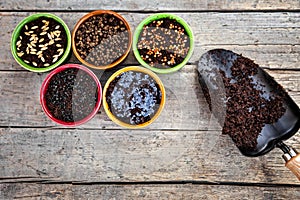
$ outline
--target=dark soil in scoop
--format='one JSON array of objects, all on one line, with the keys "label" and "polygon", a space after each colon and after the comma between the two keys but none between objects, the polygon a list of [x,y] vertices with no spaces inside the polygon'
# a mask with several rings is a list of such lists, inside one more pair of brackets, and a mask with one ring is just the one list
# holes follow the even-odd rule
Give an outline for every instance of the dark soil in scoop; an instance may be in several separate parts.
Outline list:
[{"label": "dark soil in scoop", "polygon": [[74,68],[70,68],[62,71],[55,75],[50,79],[48,87],[45,95],[46,105],[52,115],[57,119],[61,120],[65,122],[74,122],[79,121],[83,119],[89,115],[93,110],[97,102],[98,96],[98,92],[97,85],[93,78],[86,73],[85,71]]},{"label": "dark soil in scoop", "polygon": [[174,19],[166,18],[156,20],[143,27],[139,37],[137,47],[142,59],[152,67],[161,68],[170,68],[182,63],[188,53],[190,46],[190,40],[184,27]]},{"label": "dark soil in scoop", "polygon": [[142,124],[150,120],[154,116],[158,109],[161,102],[161,91],[158,85],[154,79],[148,75],[140,72],[129,71],[123,73],[115,78],[110,84],[107,90],[106,97],[109,108],[113,115],[125,123],[135,125]]},{"label": "dark soil in scoop", "polygon": [[[266,91],[264,85],[256,81],[254,77],[261,73],[258,65],[251,60],[247,58],[240,56],[236,60],[230,69],[230,76],[222,70],[215,72],[221,74],[222,80],[217,80],[223,82],[222,84],[224,88],[220,87],[215,90],[210,90],[206,87],[202,87],[206,99],[209,104],[210,108],[214,107],[214,114],[219,121],[224,121],[222,133],[230,136],[238,148],[245,150],[254,150],[257,145],[257,139],[263,128],[267,124],[275,123],[285,112],[284,101],[287,94],[279,84],[274,85],[274,82],[267,83],[271,86],[272,91]],[[219,96],[223,93],[225,88],[226,99],[225,102]],[[220,98],[210,98],[212,97],[218,97]]]}]

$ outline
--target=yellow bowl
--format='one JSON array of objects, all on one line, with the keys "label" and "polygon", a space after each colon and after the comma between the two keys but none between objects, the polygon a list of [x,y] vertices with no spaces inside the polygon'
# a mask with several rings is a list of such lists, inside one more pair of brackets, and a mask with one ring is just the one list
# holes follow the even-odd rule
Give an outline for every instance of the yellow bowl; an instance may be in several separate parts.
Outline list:
[{"label": "yellow bowl", "polygon": [[[109,78],[104,87],[103,94],[103,106],[106,113],[111,120],[117,124],[126,128],[133,128],[131,129],[139,128],[143,128],[149,125],[158,118],[165,104],[165,89],[162,82],[158,76],[155,73],[148,69],[136,66],[129,66],[131,67],[126,67],[121,69],[116,72]],[[161,101],[158,109],[152,118],[144,123],[135,125],[126,123],[117,118],[110,110],[107,101],[106,97],[108,88],[111,82],[118,76],[127,71],[133,71],[140,72],[146,74],[147,74],[152,78],[153,78],[159,87],[161,92]]]}]

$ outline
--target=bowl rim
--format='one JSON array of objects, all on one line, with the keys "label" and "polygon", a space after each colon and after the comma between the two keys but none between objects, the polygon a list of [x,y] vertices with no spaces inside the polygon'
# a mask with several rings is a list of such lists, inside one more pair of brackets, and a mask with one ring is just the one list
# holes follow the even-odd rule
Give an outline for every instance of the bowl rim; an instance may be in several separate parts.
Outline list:
[{"label": "bowl rim", "polygon": [[[78,20],[72,32],[71,41],[72,39],[72,49],[75,56],[80,62],[86,66],[96,69],[108,69],[114,67],[122,62],[128,55],[131,49],[132,43],[132,33],[131,28],[128,22],[123,16],[116,12],[109,10],[96,10],[88,13]],[[75,41],[75,36],[79,26],[92,16],[100,15],[102,14],[109,14],[113,15],[122,21],[125,25],[129,34],[129,40],[127,49],[125,53],[121,56],[114,62],[108,65],[104,66],[97,66],[90,63],[81,58],[76,48]]]},{"label": "bowl rim", "polygon": [[[165,105],[166,99],[165,89],[163,84],[159,77],[153,72],[150,70],[143,67],[135,66],[128,66],[130,67],[125,67],[117,71],[112,75],[110,77],[106,83],[103,90],[103,106],[106,113],[111,120],[117,124],[123,127],[133,129],[143,128],[151,124],[158,118],[162,111]],[[108,106],[108,104],[106,100],[106,96],[107,90],[111,82],[119,75],[128,71],[135,71],[147,74],[153,78],[159,86],[159,87],[161,91],[161,101],[160,105],[158,109],[152,118],[148,121],[144,123],[136,125],[129,124],[122,121],[113,115]]]},{"label": "bowl rim", "polygon": [[[132,46],[133,48],[133,52],[135,57],[141,65],[157,73],[161,73],[163,74],[175,72],[182,68],[188,62],[192,55],[194,50],[194,36],[192,31],[190,27],[186,21],[182,18],[176,15],[168,13],[158,13],[149,16],[142,20],[136,28],[133,37],[133,42]],[[184,27],[187,33],[190,40],[190,48],[188,52],[188,53],[183,61],[177,65],[173,67],[165,69],[156,68],[151,66],[142,59],[138,50],[137,45],[139,36],[144,26],[155,20],[164,19],[164,18],[168,18],[176,20],[179,23]]]},{"label": "bowl rim", "polygon": [[[51,70],[57,67],[63,63],[68,57],[71,51],[71,34],[69,29],[65,22],[59,17],[53,14],[49,13],[37,13],[26,17],[21,21],[18,24],[15,28],[12,34],[11,41],[11,51],[14,58],[19,65],[28,70],[34,72],[46,72]],[[58,61],[51,65],[47,67],[39,68],[37,68],[24,62],[17,54],[16,41],[17,43],[18,38],[23,27],[26,23],[33,21],[39,18],[44,17],[53,19],[54,20],[63,26],[66,33],[67,39],[67,45],[65,49],[65,51],[63,55]]]},{"label": "bowl rim", "polygon": [[[78,126],[85,123],[94,117],[100,108],[101,107],[102,99],[102,89],[101,84],[99,80],[95,74],[91,70],[86,67],[79,64],[67,64],[60,66],[55,69],[48,74],[44,80],[41,87],[40,92],[40,102],[42,106],[43,110],[50,119],[58,124],[71,127]],[[96,83],[98,92],[97,90],[98,98],[96,104],[92,112],[86,117],[78,121],[72,122],[66,122],[62,120],[60,120],[54,117],[48,109],[46,105],[45,93],[46,93],[49,83],[52,77],[60,72],[71,68],[75,68],[81,70],[82,70],[91,76]]]}]

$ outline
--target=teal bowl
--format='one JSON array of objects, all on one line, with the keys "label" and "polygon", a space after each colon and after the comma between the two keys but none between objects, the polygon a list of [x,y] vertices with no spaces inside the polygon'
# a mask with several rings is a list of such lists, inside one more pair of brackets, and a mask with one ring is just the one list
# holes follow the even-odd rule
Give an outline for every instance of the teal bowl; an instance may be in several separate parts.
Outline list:
[{"label": "teal bowl", "polygon": [[[140,64],[145,67],[157,73],[171,73],[177,71],[186,65],[186,64],[192,56],[194,47],[194,37],[192,31],[190,27],[185,20],[180,17],[173,14],[163,13],[159,13],[150,16],[143,20],[137,27],[134,33],[133,40],[133,50],[135,57]],[[190,45],[189,50],[185,58],[182,62],[175,66],[168,68],[158,68],[151,66],[146,62],[142,59],[137,46],[139,37],[143,29],[143,27],[151,23],[152,21],[157,20],[164,19],[167,18],[175,20],[184,27],[185,30],[190,40]]]},{"label": "teal bowl", "polygon": [[[34,72],[46,72],[51,70],[55,68],[60,65],[68,59],[71,51],[71,35],[70,31],[68,27],[62,19],[55,15],[48,13],[37,13],[39,14],[34,14],[29,16],[25,18],[18,24],[13,32],[11,40],[11,51],[14,58],[19,65],[28,70]],[[43,17],[50,18],[62,25],[66,33],[67,39],[67,44],[63,54],[61,58],[56,61],[56,62],[49,66],[41,68],[36,67],[25,62],[17,55],[17,42],[19,37],[21,33],[22,28],[28,23],[32,21],[36,20],[41,17]]]}]

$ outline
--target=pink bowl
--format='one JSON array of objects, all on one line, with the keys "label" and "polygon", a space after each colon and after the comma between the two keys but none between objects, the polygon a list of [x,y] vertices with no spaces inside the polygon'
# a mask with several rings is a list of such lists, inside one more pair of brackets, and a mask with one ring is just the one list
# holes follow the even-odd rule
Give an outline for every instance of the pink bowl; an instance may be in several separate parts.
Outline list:
[{"label": "pink bowl", "polygon": [[[44,111],[49,118],[53,121],[59,124],[66,126],[77,126],[87,122],[88,121],[93,118],[100,108],[101,107],[102,97],[102,88],[99,80],[95,74],[92,71],[85,67],[81,65],[75,64],[65,64],[55,69],[50,73],[47,76],[43,82],[40,91],[40,102]],[[72,122],[66,122],[56,118],[52,115],[48,108],[46,104],[46,100],[45,95],[50,81],[52,77],[56,74],[70,68],[74,68],[79,69],[84,71],[91,76],[96,83],[97,87],[98,98],[95,106],[92,112],[87,116],[85,118],[78,121]]]}]

